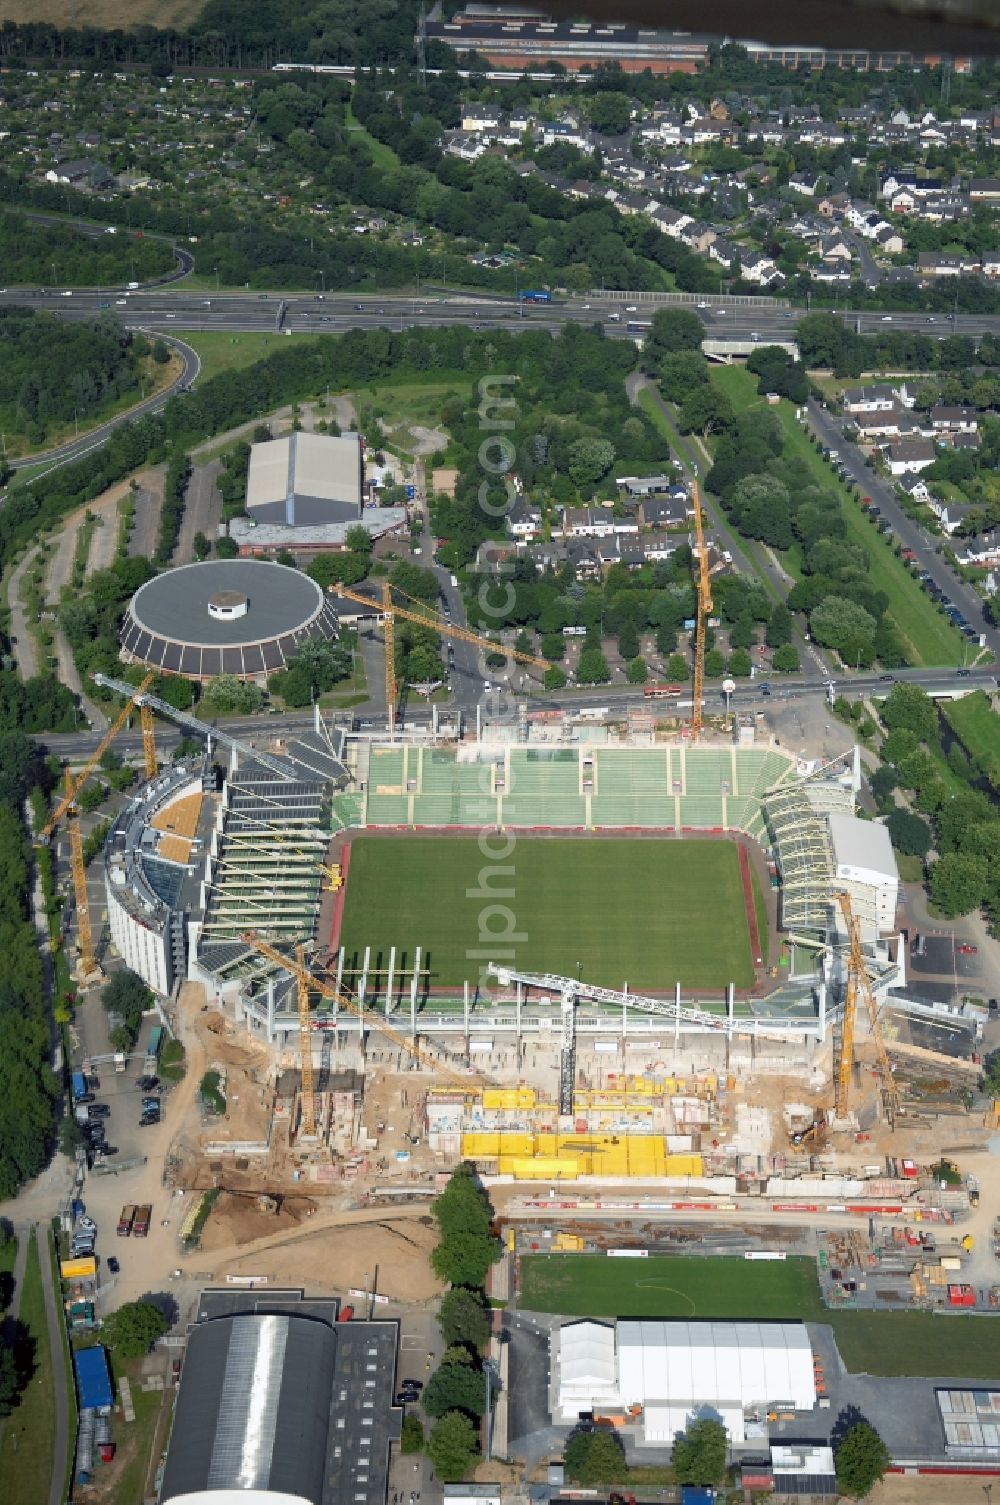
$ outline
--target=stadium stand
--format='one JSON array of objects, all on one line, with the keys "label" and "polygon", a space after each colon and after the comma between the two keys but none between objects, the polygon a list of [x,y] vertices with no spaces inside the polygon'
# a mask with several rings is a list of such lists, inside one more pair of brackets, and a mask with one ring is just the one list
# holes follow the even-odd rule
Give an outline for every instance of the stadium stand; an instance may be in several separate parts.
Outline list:
[{"label": "stadium stand", "polygon": [[372,825],[382,825],[405,824],[408,816],[408,803],[403,782],[404,749],[398,747],[373,747],[371,753],[367,811],[368,822]]},{"label": "stadium stand", "polygon": [[673,830],[675,823],[675,804],[669,785],[668,748],[653,749],[600,749],[595,754],[596,792],[592,801],[592,824],[602,827],[644,826]]},{"label": "stadium stand", "polygon": [[828,927],[832,891],[836,871],[827,816],[832,813],[854,814],[854,798],[852,789],[834,780],[815,779],[792,785],[779,786],[766,795],[762,803],[768,829],[772,835],[782,882],[782,919],[784,927],[793,934],[810,937],[825,935]]}]

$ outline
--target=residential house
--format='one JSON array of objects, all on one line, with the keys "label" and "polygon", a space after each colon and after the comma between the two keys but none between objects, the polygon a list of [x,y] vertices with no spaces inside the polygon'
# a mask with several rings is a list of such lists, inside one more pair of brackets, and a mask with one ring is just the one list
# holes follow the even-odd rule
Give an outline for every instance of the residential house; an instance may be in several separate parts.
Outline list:
[{"label": "residential house", "polygon": [[890,226],[883,225],[876,231],[874,239],[880,250],[887,255],[901,254],[905,248],[905,243],[902,236]]},{"label": "residential house", "polygon": [[978,418],[975,410],[967,407],[939,405],[932,408],[929,414],[931,430],[936,434],[974,434],[978,432]]},{"label": "residential house", "polygon": [[897,390],[886,384],[871,385],[845,389],[842,396],[844,412],[851,414],[865,414],[891,412],[897,405]]},{"label": "residential house", "polygon": [[486,142],[479,135],[461,132],[446,132],[444,138],[444,154],[452,155],[464,161],[475,161],[486,152],[487,148]]},{"label": "residential house", "polygon": [[501,112],[495,106],[479,105],[465,105],[462,110],[461,128],[463,132],[474,133],[498,130],[501,120]]},{"label": "residential house", "polygon": [[882,447],[892,477],[898,477],[911,473],[918,473],[933,464],[938,456],[933,444],[928,440],[921,438],[908,438]]},{"label": "residential house", "polygon": [[1000,277],[1000,253],[996,252],[984,252],[982,255],[982,271],[985,276],[992,279]]},{"label": "residential house", "polygon": [[949,535],[953,535],[957,529],[976,509],[969,503],[945,502],[932,494],[927,501],[930,509],[938,518],[943,528]]},{"label": "residential house", "polygon": [[624,533],[638,534],[638,521],[633,517],[616,517],[611,508],[598,506],[588,506],[576,508],[563,508],[562,531],[564,537],[577,538],[605,538]]},{"label": "residential house", "polygon": [[938,277],[959,276],[977,272],[980,268],[980,262],[966,253],[947,253],[919,252],[917,259],[918,273],[925,277]]},{"label": "residential house", "polygon": [[616,485],[624,499],[641,499],[654,496],[662,496],[670,492],[675,483],[671,477],[663,472],[652,475],[639,477],[633,476],[616,477]]},{"label": "residential house", "polygon": [[972,535],[962,540],[955,548],[956,558],[961,566],[994,566],[1000,563],[1000,528],[976,535]]},{"label": "residential house", "polygon": [[716,239],[716,232],[707,225],[701,222],[694,221],[683,229],[679,237],[681,241],[700,254],[706,254]]},{"label": "residential house", "polygon": [[658,531],[642,536],[639,541],[645,562],[658,562],[669,559],[684,541],[684,537],[677,532],[662,532]]},{"label": "residential house", "polygon": [[679,495],[648,497],[643,500],[639,510],[639,520],[644,528],[661,530],[686,526],[691,515],[691,504],[686,492],[682,490]]},{"label": "residential house", "polygon": [[1000,202],[1000,178],[974,178],[970,181],[969,192],[969,198],[972,203],[995,203]]},{"label": "residential house", "polygon": [[727,270],[731,270],[738,261],[739,249],[723,237],[717,237],[708,248],[708,257]]},{"label": "residential house", "polygon": [[741,273],[742,279],[763,286],[771,286],[784,281],[784,276],[774,262],[763,253],[743,250],[742,254]]},{"label": "residential house", "polygon": [[507,512],[505,519],[508,532],[518,541],[532,541],[541,535],[543,528],[543,514],[539,507],[526,501],[523,495],[518,495]]},{"label": "residential house", "polygon": [[912,500],[925,505],[929,502],[932,494],[926,481],[918,475],[910,475],[903,477],[899,484],[899,489]]},{"label": "residential house", "polygon": [[109,189],[113,183],[112,174],[104,164],[91,159],[77,159],[60,163],[45,173],[45,179],[49,182],[97,191]]}]

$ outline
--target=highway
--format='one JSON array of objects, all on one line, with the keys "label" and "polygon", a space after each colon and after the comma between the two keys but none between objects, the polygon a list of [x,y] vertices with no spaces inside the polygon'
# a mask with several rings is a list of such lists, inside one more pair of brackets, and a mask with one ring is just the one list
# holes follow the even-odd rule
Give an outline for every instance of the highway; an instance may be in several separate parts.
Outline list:
[{"label": "highway", "polygon": [[[425,325],[461,325],[484,328],[539,328],[556,331],[566,322],[603,323],[609,336],[629,338],[628,322],[647,322],[656,308],[670,304],[644,301],[626,308],[619,298],[592,296],[561,300],[549,305],[518,306],[514,299],[437,289],[422,297],[392,293],[369,295],[223,292],[195,294],[184,289],[181,271],[161,284],[136,290],[0,288],[0,303],[43,307],[67,319],[89,317],[112,308],[128,327],[242,333],[274,331],[320,334],[370,327],[394,329]],[[793,338],[795,326],[804,311],[763,304],[751,306],[737,298],[713,298],[692,306],[700,315],[711,338],[767,341]],[[865,334],[894,327],[942,338],[953,333],[977,336],[988,331],[1000,334],[1000,316],[890,313],[836,309],[847,324]]]}]

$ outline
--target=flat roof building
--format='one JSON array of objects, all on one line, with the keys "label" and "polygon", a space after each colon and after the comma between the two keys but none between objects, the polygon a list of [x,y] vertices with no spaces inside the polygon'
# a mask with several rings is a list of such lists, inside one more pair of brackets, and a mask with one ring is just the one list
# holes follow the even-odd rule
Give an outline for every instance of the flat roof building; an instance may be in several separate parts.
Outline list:
[{"label": "flat roof building", "polygon": [[292,527],[361,521],[364,483],[363,444],[359,433],[352,431],[337,437],[297,431],[285,437],[251,445],[245,509],[256,522],[285,524]]},{"label": "flat roof building", "polygon": [[836,882],[850,893],[854,912],[859,921],[863,940],[873,940],[894,930],[899,885],[898,870],[888,830],[880,823],[841,813],[831,813],[828,817]]}]

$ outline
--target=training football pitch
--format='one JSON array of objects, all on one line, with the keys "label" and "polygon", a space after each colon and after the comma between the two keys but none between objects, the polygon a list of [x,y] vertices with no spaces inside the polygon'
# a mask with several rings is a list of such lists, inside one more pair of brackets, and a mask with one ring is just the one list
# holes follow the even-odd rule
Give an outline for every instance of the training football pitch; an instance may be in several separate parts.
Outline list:
[{"label": "training football pitch", "polygon": [[[385,956],[393,945],[411,961],[415,947],[421,946],[431,986],[454,987],[476,978],[488,959],[536,972],[555,972],[611,987],[669,990],[678,980],[685,989],[721,990],[730,982],[744,989],[753,983],[753,962],[735,843],[711,840],[508,837],[491,835],[486,850],[511,852],[501,860],[485,856],[476,838],[357,837],[352,844],[340,940],[349,965],[369,947]],[[503,936],[506,929],[517,934],[513,945]]]},{"label": "training football pitch", "polygon": [[910,1375],[947,1378],[996,1379],[997,1363],[994,1345],[988,1341],[986,1318],[971,1316],[940,1316],[923,1311],[830,1310],[823,1305],[814,1260],[802,1257],[759,1262],[733,1257],[653,1256],[624,1260],[603,1255],[539,1255],[521,1257],[519,1306],[524,1310],[575,1316],[695,1320],[798,1320],[830,1325],[848,1371],[888,1376]]}]

